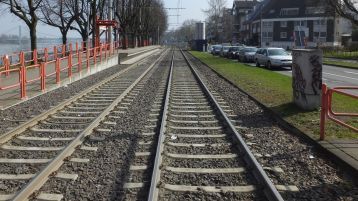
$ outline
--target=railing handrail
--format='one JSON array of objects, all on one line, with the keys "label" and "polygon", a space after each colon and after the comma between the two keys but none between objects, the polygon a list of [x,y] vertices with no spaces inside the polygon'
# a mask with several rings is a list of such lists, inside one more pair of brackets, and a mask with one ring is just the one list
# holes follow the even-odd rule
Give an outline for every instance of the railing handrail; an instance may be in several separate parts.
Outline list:
[{"label": "railing handrail", "polygon": [[333,93],[335,93],[347,96],[358,100],[358,96],[348,92],[341,90],[358,90],[358,86],[342,86],[336,87],[329,89],[326,84],[322,84],[322,97],[321,108],[320,129],[320,140],[324,140],[325,138],[325,127],[326,119],[329,119],[338,124],[342,126],[352,130],[356,132],[358,132],[358,128],[348,124],[345,122],[335,117],[343,116],[348,117],[357,117],[358,113],[342,113],[334,112],[332,108],[332,101]]},{"label": "railing handrail", "polygon": [[[68,71],[68,77],[72,77],[72,68],[76,66],[79,73],[82,69],[82,64],[86,65],[88,72],[90,65],[90,61],[92,58],[93,63],[102,62],[103,57],[108,61],[108,55],[114,55],[115,48],[119,48],[120,41],[115,41],[112,43],[102,43],[98,46],[90,48],[90,47],[85,48],[83,42],[80,47],[78,43],[74,45],[70,43],[70,44],[53,47],[53,52],[47,51],[52,48],[43,48],[43,55],[39,55],[37,50],[24,52],[23,50],[17,55],[18,59],[15,63],[11,63],[8,55],[2,57],[4,66],[0,66],[0,90],[4,90],[14,88],[20,86],[20,98],[26,98],[26,84],[41,80],[41,90],[44,91],[46,83],[46,77],[56,75],[56,82],[58,85],[61,81],[61,71]],[[1,83],[3,73],[6,77],[17,71],[19,78],[18,82],[2,86]],[[35,75],[28,79],[26,70],[36,68],[40,69],[39,76]],[[46,73],[46,69],[47,65],[53,63],[55,64],[54,71]],[[60,62],[67,59],[67,65],[62,68]],[[31,53],[31,59],[26,60],[26,54],[28,54]],[[74,64],[73,58],[77,59]]]}]

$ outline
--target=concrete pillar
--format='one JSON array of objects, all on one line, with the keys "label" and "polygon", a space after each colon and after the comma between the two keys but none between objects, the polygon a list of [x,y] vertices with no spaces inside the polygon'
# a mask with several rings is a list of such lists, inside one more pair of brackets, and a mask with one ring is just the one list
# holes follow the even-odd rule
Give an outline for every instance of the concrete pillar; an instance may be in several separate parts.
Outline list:
[{"label": "concrete pillar", "polygon": [[294,103],[301,108],[305,110],[312,110],[320,108],[321,100],[322,74],[322,50],[316,49],[294,49],[292,55],[293,55],[292,68],[292,77],[293,97]]}]

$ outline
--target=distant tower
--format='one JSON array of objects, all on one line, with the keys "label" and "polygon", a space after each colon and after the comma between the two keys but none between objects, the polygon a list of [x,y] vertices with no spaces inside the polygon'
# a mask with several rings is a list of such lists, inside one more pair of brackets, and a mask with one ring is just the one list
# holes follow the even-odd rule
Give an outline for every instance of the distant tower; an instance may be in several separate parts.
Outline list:
[{"label": "distant tower", "polygon": [[201,22],[197,22],[199,23],[196,23],[196,29],[195,36],[195,40],[204,40],[206,39],[205,34],[205,23]]}]

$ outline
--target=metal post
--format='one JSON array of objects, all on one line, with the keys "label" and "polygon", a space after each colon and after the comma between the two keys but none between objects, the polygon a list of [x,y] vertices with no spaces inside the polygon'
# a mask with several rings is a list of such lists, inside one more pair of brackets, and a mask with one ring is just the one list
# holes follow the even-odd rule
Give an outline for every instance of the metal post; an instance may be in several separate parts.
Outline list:
[{"label": "metal post", "polygon": [[[108,10],[109,8],[108,15],[108,20],[112,20],[113,18],[113,0],[109,0]],[[113,39],[112,38],[112,26],[109,26],[108,29],[108,41],[106,41],[110,44],[110,48],[111,48]]]}]

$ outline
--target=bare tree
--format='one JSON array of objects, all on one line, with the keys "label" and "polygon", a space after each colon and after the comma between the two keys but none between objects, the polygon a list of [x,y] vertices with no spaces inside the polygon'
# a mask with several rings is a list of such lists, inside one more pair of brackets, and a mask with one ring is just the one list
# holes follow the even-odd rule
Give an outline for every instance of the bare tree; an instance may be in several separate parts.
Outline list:
[{"label": "bare tree", "polygon": [[351,21],[353,24],[358,25],[358,0],[328,0],[328,4],[334,9],[337,14]]},{"label": "bare tree", "polygon": [[10,10],[10,12],[25,22],[29,29],[30,33],[31,46],[31,50],[33,50],[37,48],[37,40],[36,31],[39,18],[38,17],[37,12],[40,7],[42,0],[2,0],[4,1],[0,1],[0,3],[6,4]]},{"label": "bare tree", "polygon": [[[54,27],[56,27],[60,30],[62,37],[62,43],[65,44],[67,43],[67,34],[71,27],[71,26],[75,20],[79,17],[79,7],[78,0],[68,0],[64,1],[60,0],[43,0],[42,6],[41,7],[41,11],[42,15],[40,19],[44,23]],[[71,8],[72,7],[74,12],[71,12]]]},{"label": "bare tree", "polygon": [[214,32],[212,33],[214,36],[214,40],[219,40],[219,31],[221,20],[222,17],[225,9],[226,1],[227,0],[207,0],[208,2],[209,7],[207,10],[203,10],[207,17],[207,28],[209,28]]}]

